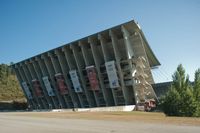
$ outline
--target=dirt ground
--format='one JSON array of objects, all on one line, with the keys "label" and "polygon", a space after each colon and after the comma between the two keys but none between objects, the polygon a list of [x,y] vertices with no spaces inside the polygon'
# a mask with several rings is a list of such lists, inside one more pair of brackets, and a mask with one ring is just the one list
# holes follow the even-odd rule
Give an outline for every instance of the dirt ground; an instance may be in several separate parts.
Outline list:
[{"label": "dirt ground", "polygon": [[200,126],[200,118],[179,117],[168,117],[163,114],[164,113],[145,112],[140,112],[135,111],[131,112],[26,112],[10,113],[10,115],[25,116],[37,117],[50,118],[69,119],[83,119],[96,120],[100,120],[123,121],[133,121],[138,122],[153,123],[166,124],[181,125],[196,126]]}]

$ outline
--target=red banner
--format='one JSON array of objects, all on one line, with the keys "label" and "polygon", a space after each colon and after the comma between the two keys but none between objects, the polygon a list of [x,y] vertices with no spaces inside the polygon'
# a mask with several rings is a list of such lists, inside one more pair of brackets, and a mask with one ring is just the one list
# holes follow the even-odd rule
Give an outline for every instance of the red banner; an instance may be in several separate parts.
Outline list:
[{"label": "red banner", "polygon": [[87,76],[89,80],[90,86],[92,90],[99,90],[99,83],[97,79],[97,75],[95,69],[95,67],[93,66],[88,66],[90,67],[86,67],[87,72]]},{"label": "red banner", "polygon": [[68,93],[68,89],[64,79],[63,75],[59,73],[60,74],[56,74],[55,76],[59,91],[61,95],[69,94]]},{"label": "red banner", "polygon": [[40,82],[37,80],[32,80],[33,87],[35,91],[35,93],[37,97],[43,97],[42,90],[41,85],[40,87]]}]

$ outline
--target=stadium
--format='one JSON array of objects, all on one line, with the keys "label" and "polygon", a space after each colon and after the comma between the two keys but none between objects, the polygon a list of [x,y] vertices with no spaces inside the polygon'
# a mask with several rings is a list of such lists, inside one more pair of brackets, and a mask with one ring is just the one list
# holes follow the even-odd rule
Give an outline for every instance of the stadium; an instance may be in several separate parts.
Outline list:
[{"label": "stadium", "polygon": [[14,70],[31,109],[61,109],[82,108],[105,107],[113,106],[132,105],[138,106],[143,105],[148,101],[156,101],[157,97],[151,85],[155,83],[151,71],[150,70],[160,65],[160,63],[153,52],[148,43],[139,25],[133,20],[83,38],[64,45],[40,54],[17,63],[11,66]]}]

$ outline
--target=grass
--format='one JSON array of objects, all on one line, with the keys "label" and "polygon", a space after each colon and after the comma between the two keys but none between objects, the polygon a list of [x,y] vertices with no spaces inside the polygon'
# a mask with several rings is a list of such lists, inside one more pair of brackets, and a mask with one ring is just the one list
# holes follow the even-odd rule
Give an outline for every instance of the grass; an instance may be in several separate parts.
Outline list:
[{"label": "grass", "polygon": [[131,122],[136,122],[155,123],[167,124],[182,125],[187,125],[200,126],[200,120],[199,118],[181,117],[166,117],[164,113],[144,112],[132,111],[134,112],[26,112],[16,113],[12,113],[12,115],[18,115],[32,117],[39,117],[50,118],[69,119],[80,119],[105,120]]}]

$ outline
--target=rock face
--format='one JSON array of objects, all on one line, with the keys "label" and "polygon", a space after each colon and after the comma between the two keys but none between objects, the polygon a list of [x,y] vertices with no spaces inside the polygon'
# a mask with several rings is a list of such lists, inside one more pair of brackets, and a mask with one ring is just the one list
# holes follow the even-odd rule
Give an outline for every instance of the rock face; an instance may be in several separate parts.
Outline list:
[{"label": "rock face", "polygon": [[154,81],[151,72],[151,68],[160,65],[160,64],[151,49],[138,24],[133,21],[128,22],[100,32],[65,45],[17,63],[12,66],[16,73],[19,81],[25,94],[29,104],[33,109],[72,108],[102,107],[109,106],[130,105],[134,104],[137,105],[145,102],[145,100],[157,98],[151,85]]}]

